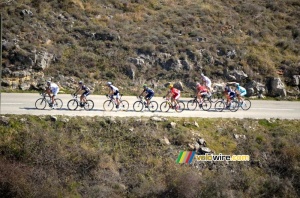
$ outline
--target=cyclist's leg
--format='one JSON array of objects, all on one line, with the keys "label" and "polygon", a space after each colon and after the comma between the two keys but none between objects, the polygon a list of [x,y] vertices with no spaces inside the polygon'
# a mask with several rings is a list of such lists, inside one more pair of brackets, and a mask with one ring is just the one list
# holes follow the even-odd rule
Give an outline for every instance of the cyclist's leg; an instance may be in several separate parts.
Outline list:
[{"label": "cyclist's leg", "polygon": [[81,102],[85,103],[87,99],[86,100],[87,97],[90,93],[91,92],[85,91],[81,96]]},{"label": "cyclist's leg", "polygon": [[144,97],[146,101],[146,105],[148,106],[150,101],[149,97],[150,99],[150,94],[148,94]]},{"label": "cyclist's leg", "polygon": [[211,88],[211,81],[210,81],[206,83],[206,87],[208,91],[207,94],[208,92],[208,97],[212,96],[211,95],[211,91],[212,93]]},{"label": "cyclist's leg", "polygon": [[197,99],[200,103],[201,101],[201,93],[199,92],[197,92]]},{"label": "cyclist's leg", "polygon": [[178,93],[178,94],[174,96],[175,106],[175,108],[178,104],[178,101],[180,97],[180,93]]},{"label": "cyclist's leg", "polygon": [[54,104],[54,99],[57,95],[59,91],[59,88],[55,88],[57,89],[53,90],[53,94],[51,98],[52,100],[52,104]]},{"label": "cyclist's leg", "polygon": [[120,102],[119,98],[120,98],[119,92],[115,92],[117,93],[114,93],[114,95],[116,98],[116,102],[117,108],[119,108]]},{"label": "cyclist's leg", "polygon": [[248,92],[245,91],[240,94],[241,102],[241,104],[244,100],[244,98],[243,98],[246,94]]},{"label": "cyclist's leg", "polygon": [[204,100],[205,97],[209,95],[208,94],[207,92],[202,92],[201,95],[200,100],[200,104],[202,104]]},{"label": "cyclist's leg", "polygon": [[85,93],[81,94],[80,99],[80,104],[84,103],[83,102],[84,94]]}]

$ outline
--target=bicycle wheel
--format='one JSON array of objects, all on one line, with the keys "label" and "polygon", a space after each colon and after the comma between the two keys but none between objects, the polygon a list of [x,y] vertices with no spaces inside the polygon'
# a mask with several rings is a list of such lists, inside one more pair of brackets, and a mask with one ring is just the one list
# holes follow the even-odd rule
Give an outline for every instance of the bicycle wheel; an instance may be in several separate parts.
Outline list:
[{"label": "bicycle wheel", "polygon": [[112,109],[113,109],[115,105],[114,104],[111,100],[107,100],[103,103],[103,107],[105,111],[112,111]]},{"label": "bicycle wheel", "polygon": [[155,112],[158,108],[158,103],[155,101],[151,101],[149,104],[148,108],[151,112]]},{"label": "bicycle wheel", "polygon": [[63,104],[62,100],[58,98],[55,98],[54,101],[54,107],[57,109],[61,109],[63,105]]},{"label": "bicycle wheel", "polygon": [[243,110],[247,110],[250,109],[251,105],[251,101],[248,99],[244,99],[241,105],[241,107]]},{"label": "bicycle wheel", "polygon": [[122,111],[127,111],[129,108],[129,102],[125,100],[122,100],[120,103],[120,107]]},{"label": "bicycle wheel", "polygon": [[225,109],[226,105],[223,101],[219,101],[215,103],[215,109],[217,112],[221,112]]},{"label": "bicycle wheel", "polygon": [[37,99],[35,103],[35,107],[40,110],[45,109],[46,105],[46,99],[42,98],[38,99]]},{"label": "bicycle wheel", "polygon": [[207,100],[205,100],[201,103],[203,104],[200,104],[200,109],[201,107],[204,111],[208,111],[211,107],[212,104],[211,101]]},{"label": "bicycle wheel", "polygon": [[182,112],[185,108],[185,104],[183,102],[179,101],[178,104],[178,105],[175,109],[176,112]]},{"label": "bicycle wheel", "polygon": [[78,107],[78,101],[75,99],[71,99],[67,104],[68,109],[71,110],[76,110]]},{"label": "bicycle wheel", "polygon": [[134,111],[139,112],[143,110],[144,106],[142,102],[140,101],[136,101],[133,105],[133,107]]},{"label": "bicycle wheel", "polygon": [[237,111],[239,107],[239,103],[236,101],[231,101],[229,108],[230,111],[232,112],[236,112]]},{"label": "bicycle wheel", "polygon": [[163,112],[168,112],[170,108],[170,106],[168,102],[167,101],[163,101],[165,102],[162,102],[160,106],[160,110]]},{"label": "bicycle wheel", "polygon": [[91,100],[86,100],[86,101],[84,105],[84,109],[87,110],[92,110],[94,106],[94,102]]},{"label": "bicycle wheel", "polygon": [[195,110],[198,104],[197,100],[190,100],[189,102],[188,100],[187,106],[188,110]]}]

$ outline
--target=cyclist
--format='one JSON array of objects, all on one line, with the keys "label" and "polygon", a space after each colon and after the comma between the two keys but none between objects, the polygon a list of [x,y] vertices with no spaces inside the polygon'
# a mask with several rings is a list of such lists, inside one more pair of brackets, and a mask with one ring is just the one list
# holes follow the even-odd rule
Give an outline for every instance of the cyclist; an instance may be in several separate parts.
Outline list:
[{"label": "cyclist", "polygon": [[119,97],[120,99],[119,91],[120,90],[116,87],[112,85],[112,82],[107,82],[107,85],[109,89],[109,93],[107,94],[111,97],[109,98],[113,98],[115,95],[116,99],[116,108],[119,109],[120,102]]},{"label": "cyclist", "polygon": [[198,81],[196,84],[196,90],[197,98],[200,102],[201,103],[202,103],[202,99],[206,96],[208,95],[208,91],[206,87],[207,86],[201,86],[201,85]]},{"label": "cyclist", "polygon": [[230,101],[233,100],[236,95],[235,91],[234,91],[229,87],[231,86],[226,85],[224,91],[224,95],[226,99],[226,108],[228,108],[230,104]]},{"label": "cyclist", "polygon": [[83,91],[83,92],[80,97],[80,106],[83,107],[85,102],[86,102],[86,98],[90,93],[90,89],[85,85],[84,85],[82,81],[79,81],[78,83],[78,87],[74,94],[72,95],[76,95],[78,92]]},{"label": "cyclist", "polygon": [[236,94],[239,102],[239,104],[241,100],[241,104],[243,102],[243,98],[241,98],[247,94],[247,93],[246,89],[243,87],[238,84],[240,83],[235,83],[236,90],[235,91]]},{"label": "cyclist", "polygon": [[211,96],[211,84],[212,84],[210,79],[202,73],[201,74],[201,75],[204,86],[206,86],[206,87],[208,91],[206,92],[208,92],[208,96]]},{"label": "cyclist", "polygon": [[141,95],[146,94],[145,97],[144,97],[147,102],[146,109],[149,105],[150,101],[154,95],[154,91],[151,89],[145,84],[143,85],[144,91],[143,89],[142,93],[138,96],[141,97]]},{"label": "cyclist", "polygon": [[164,96],[164,98],[168,96],[169,98],[171,95],[171,101],[173,105],[173,103],[175,104],[174,107],[178,108],[178,103],[177,101],[180,97],[180,90],[179,90],[175,88],[174,88],[172,84],[169,85],[170,90],[167,92],[166,96]]},{"label": "cyclist", "polygon": [[[49,96],[51,100],[51,104],[49,105],[53,108],[54,101],[55,95],[56,97],[59,91],[59,88],[57,84],[50,81],[47,81],[47,85],[46,92]],[[52,96],[51,94],[52,92]]]}]

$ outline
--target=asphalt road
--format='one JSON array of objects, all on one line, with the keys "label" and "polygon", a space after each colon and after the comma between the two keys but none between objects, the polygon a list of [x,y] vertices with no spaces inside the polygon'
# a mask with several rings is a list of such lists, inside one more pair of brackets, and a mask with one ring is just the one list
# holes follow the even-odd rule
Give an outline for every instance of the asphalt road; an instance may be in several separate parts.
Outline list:
[{"label": "asphalt road", "polygon": [[[103,107],[103,103],[107,98],[103,95],[92,95],[88,98],[93,100],[95,105],[94,109],[90,111],[86,111],[80,108],[74,111],[68,110],[67,103],[72,97],[68,94],[59,94],[58,97],[64,102],[62,109],[58,110],[47,107],[45,110],[39,110],[35,108],[35,101],[41,96],[37,93],[1,93],[1,114],[20,114],[43,115],[56,115],[79,116],[109,116],[130,117],[141,116],[148,117],[152,116],[175,117],[191,117],[214,118],[243,118],[266,119],[270,118],[289,119],[300,119],[300,102],[292,101],[276,101],[252,100],[251,108],[247,111],[240,109],[236,112],[225,111],[221,112],[216,112],[213,107],[208,111],[203,111],[198,108],[194,111],[186,110],[180,113],[175,112],[174,110],[164,113],[159,110],[154,113],[148,111],[140,112],[135,112],[132,107],[134,102],[138,100],[133,96],[123,96],[123,99],[128,101],[130,106],[128,112],[120,111],[104,111]],[[161,97],[155,97],[152,99],[156,101],[160,104],[163,100]],[[192,98],[183,98],[180,100],[187,101]]]}]

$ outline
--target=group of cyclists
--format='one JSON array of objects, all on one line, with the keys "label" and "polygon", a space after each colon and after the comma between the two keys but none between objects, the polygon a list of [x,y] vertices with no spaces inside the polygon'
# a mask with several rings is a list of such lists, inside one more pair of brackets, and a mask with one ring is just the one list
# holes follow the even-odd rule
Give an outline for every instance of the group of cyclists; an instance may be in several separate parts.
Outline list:
[{"label": "group of cyclists", "polygon": [[[236,82],[228,82],[225,87],[223,91],[224,97],[225,95],[227,107],[230,103],[230,101],[237,97],[239,102],[243,102],[243,98],[247,93],[245,88],[241,86]],[[210,79],[202,73],[201,75],[202,83],[197,82],[195,91],[197,98],[201,103],[205,97],[211,97],[212,93],[212,89],[211,86],[212,84]],[[73,95],[75,95],[81,92],[80,101],[80,106],[83,107],[87,96],[90,95],[90,90],[82,81],[78,81],[78,86]],[[164,98],[171,98],[171,101],[175,108],[178,108],[178,101],[180,97],[180,90],[174,87],[173,84],[169,84],[169,89]],[[112,98],[116,98],[116,107],[118,111],[120,104],[120,93],[118,88],[111,83],[113,82],[107,82],[106,85],[108,88],[108,95]],[[51,99],[52,103],[54,105],[54,99],[57,95],[59,91],[59,87],[57,84],[47,80],[46,94],[47,93]],[[150,88],[144,83],[142,92],[139,95],[139,97],[143,96],[146,101],[146,109],[149,104],[155,93],[153,89]],[[52,104],[52,109],[54,107]]]}]

